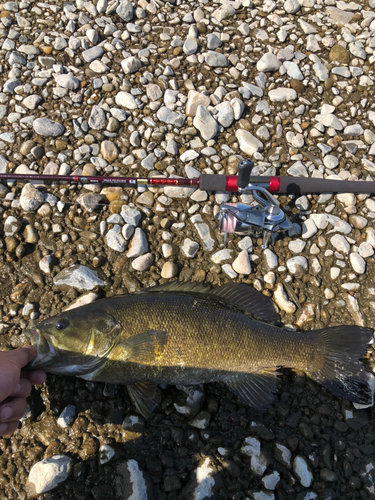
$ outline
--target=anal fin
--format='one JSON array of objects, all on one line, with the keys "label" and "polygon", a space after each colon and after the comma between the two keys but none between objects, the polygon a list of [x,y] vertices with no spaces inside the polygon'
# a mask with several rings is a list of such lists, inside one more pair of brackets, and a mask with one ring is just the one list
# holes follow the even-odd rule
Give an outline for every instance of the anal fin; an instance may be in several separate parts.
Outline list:
[{"label": "anal fin", "polygon": [[161,396],[156,384],[152,382],[144,381],[146,382],[138,382],[127,385],[127,389],[130,397],[138,412],[147,419],[150,417],[154,409],[159,405],[161,400]]},{"label": "anal fin", "polygon": [[277,391],[277,377],[278,373],[274,367],[270,368],[265,368],[258,372],[245,374],[241,373],[234,375],[230,378],[225,380],[225,383],[229,388],[233,392],[240,398],[242,402],[258,410],[264,410],[270,406],[274,398],[274,395]]}]

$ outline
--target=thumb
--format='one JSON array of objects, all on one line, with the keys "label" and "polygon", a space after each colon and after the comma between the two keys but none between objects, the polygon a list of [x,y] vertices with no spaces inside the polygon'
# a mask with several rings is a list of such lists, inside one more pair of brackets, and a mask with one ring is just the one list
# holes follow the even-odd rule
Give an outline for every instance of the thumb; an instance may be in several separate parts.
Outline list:
[{"label": "thumb", "polygon": [[29,346],[24,348],[18,349],[11,351],[0,351],[0,402],[7,398],[11,394],[15,391],[19,382],[21,369],[36,356],[36,348],[32,346]]},{"label": "thumb", "polygon": [[37,354],[37,350],[35,346],[30,345],[7,352],[7,362],[14,365],[20,369],[26,366]]}]

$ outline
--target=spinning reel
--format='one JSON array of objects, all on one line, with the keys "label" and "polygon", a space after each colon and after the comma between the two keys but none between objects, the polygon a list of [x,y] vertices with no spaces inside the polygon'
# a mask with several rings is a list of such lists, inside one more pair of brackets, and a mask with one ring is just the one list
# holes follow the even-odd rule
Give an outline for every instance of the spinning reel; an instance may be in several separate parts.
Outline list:
[{"label": "spinning reel", "polygon": [[249,160],[244,160],[238,163],[238,178],[237,183],[239,192],[243,194],[251,194],[258,203],[255,207],[240,203],[221,203],[220,210],[217,215],[220,233],[224,233],[224,246],[226,246],[227,238],[228,233],[232,234],[247,235],[261,231],[263,238],[261,249],[267,248],[271,235],[274,233],[286,231],[292,227],[290,222],[284,211],[280,208],[279,203],[264,187],[249,182],[251,173],[254,163]]}]

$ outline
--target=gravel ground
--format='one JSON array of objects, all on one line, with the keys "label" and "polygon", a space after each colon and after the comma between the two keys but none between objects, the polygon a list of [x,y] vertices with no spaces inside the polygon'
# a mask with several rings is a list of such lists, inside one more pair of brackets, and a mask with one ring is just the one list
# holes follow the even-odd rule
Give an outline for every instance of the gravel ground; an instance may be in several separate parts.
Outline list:
[{"label": "gravel ground", "polygon": [[[27,1],[0,3],[0,172],[26,173],[197,177],[201,173],[236,173],[238,160],[252,156],[256,173],[373,181],[375,146],[375,1],[297,0],[188,1],[174,0],[43,2]],[[206,281],[215,285],[233,281],[248,283],[273,298],[280,311],[282,324],[303,330],[343,324],[375,326],[375,200],[366,194],[279,196],[279,200],[294,224],[289,233],[275,237],[267,251],[261,251],[259,235],[231,236],[224,252],[215,217],[222,201],[249,201],[249,195],[233,196],[184,188],[123,189],[116,187],[6,182],[0,185],[0,349],[11,349],[25,344],[24,328],[69,306],[140,289],[172,279]],[[148,422],[134,412],[125,388],[52,376],[30,396],[30,409],[12,438],[0,439],[0,497],[15,500],[33,496],[42,499],[249,499],[254,500],[375,499],[375,407],[359,410],[301,375],[284,371],[280,391],[266,415],[246,407],[222,386],[164,388],[161,404]],[[369,369],[375,364],[371,349],[368,354]]]}]

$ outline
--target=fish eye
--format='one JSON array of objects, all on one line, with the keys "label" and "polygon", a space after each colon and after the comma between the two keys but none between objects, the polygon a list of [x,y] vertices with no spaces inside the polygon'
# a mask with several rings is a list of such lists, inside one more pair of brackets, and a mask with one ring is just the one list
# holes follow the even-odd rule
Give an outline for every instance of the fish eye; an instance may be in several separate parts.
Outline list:
[{"label": "fish eye", "polygon": [[69,325],[69,321],[66,319],[61,319],[56,323],[55,328],[60,331],[64,329]]}]

